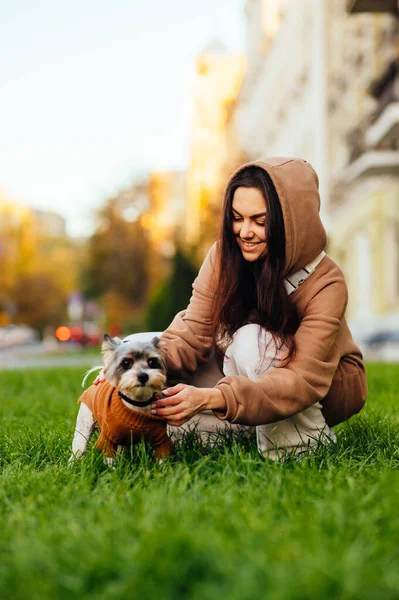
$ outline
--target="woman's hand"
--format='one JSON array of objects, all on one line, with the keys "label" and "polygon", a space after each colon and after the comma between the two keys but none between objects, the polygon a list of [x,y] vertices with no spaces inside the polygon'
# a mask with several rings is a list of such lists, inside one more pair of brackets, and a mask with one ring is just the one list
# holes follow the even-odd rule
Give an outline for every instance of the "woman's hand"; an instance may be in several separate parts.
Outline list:
[{"label": "woman's hand", "polygon": [[222,392],[217,388],[198,388],[194,386],[183,384],[179,384],[163,391],[163,396],[168,396],[159,400],[152,404],[152,414],[165,418],[168,424],[172,426],[179,426],[186,422],[198,413],[205,410],[225,410],[226,404]]},{"label": "woman's hand", "polygon": [[104,372],[104,367],[97,376],[96,378],[93,382],[94,385],[97,385],[106,381],[105,375]]}]

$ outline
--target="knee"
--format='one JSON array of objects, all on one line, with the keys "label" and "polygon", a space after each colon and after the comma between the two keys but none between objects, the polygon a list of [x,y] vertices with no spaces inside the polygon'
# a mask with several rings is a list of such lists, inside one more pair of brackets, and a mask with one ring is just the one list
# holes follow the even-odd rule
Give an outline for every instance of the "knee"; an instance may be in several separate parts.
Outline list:
[{"label": "knee", "polygon": [[234,334],[232,343],[229,347],[234,353],[234,357],[245,357],[249,351],[251,356],[257,354],[258,356],[263,354],[264,349],[268,348],[274,354],[277,349],[276,342],[270,332],[258,325],[252,323],[243,326]]},{"label": "knee", "polygon": [[252,379],[266,372],[272,366],[273,360],[278,357],[279,346],[277,341],[277,345],[271,333],[256,324],[247,324],[239,329],[233,336],[233,340],[226,352],[226,359],[235,365],[239,374],[245,375]]}]

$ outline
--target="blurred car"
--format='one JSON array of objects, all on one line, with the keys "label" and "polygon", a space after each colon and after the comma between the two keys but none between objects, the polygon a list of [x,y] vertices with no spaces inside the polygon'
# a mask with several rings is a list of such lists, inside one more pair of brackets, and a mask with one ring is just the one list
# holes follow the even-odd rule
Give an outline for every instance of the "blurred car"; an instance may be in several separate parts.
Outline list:
[{"label": "blurred car", "polygon": [[375,360],[379,360],[387,362],[395,362],[399,361],[399,330],[394,329],[390,330],[383,330],[375,332],[364,340],[364,354],[367,359]]},{"label": "blurred car", "polygon": [[85,322],[81,324],[62,325],[57,328],[55,332],[55,336],[59,342],[66,343],[79,344],[83,346],[95,346],[100,344],[103,338],[102,331],[98,324],[91,322]]},{"label": "blurred car", "polygon": [[32,342],[36,340],[38,336],[36,331],[27,325],[22,325],[10,324],[0,328],[0,348],[6,348],[18,345],[27,344]]}]

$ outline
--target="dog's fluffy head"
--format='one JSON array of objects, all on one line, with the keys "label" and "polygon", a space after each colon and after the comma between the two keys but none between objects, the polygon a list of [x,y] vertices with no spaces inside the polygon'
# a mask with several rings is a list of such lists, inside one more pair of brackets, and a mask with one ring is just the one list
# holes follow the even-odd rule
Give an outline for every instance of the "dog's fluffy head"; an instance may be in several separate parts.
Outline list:
[{"label": "dog's fluffy head", "polygon": [[161,392],[166,383],[166,366],[159,347],[159,338],[154,338],[149,342],[132,341],[128,340],[124,341],[117,337],[113,338],[105,333],[102,349],[105,376],[111,384],[130,397],[142,401],[146,401],[156,392]]}]

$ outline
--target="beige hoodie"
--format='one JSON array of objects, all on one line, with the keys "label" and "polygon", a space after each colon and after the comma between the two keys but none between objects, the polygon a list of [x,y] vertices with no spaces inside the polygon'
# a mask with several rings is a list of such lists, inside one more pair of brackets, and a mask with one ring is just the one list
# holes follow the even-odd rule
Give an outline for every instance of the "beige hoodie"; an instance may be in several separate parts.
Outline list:
[{"label": "beige hoodie", "polygon": [[[231,376],[222,378],[217,385],[225,398],[227,409],[224,413],[214,412],[218,417],[234,423],[257,425],[271,423],[294,415],[318,401],[323,404],[323,412],[329,426],[347,419],[362,408],[367,394],[367,381],[361,353],[355,344],[346,323],[347,288],[341,269],[326,255],[311,275],[290,297],[296,308],[300,321],[295,337],[297,352],[295,358],[285,367],[280,367],[270,371],[257,381],[252,381],[245,377]],[[326,233],[319,217],[320,201],[317,176],[310,164],[302,160],[281,158],[273,158],[251,162],[239,168],[236,173],[246,166],[255,165],[264,169],[272,179],[281,203],[286,235],[286,269],[287,277],[312,261],[325,249]],[[218,242],[210,250],[193,285],[193,294],[186,310],[178,313],[161,338],[166,342],[168,371],[173,375],[183,377],[193,372],[206,361],[214,344],[211,333],[211,320],[212,300],[216,290],[216,277],[218,265]]]}]

